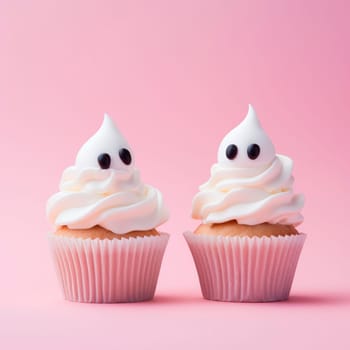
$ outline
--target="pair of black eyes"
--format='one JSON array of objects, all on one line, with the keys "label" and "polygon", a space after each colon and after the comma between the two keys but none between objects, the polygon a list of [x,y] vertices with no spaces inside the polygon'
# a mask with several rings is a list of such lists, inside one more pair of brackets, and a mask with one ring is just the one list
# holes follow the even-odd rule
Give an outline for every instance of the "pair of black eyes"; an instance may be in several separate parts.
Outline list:
[{"label": "pair of black eyes", "polygon": [[[107,153],[103,153],[99,155],[97,159],[100,167],[103,169],[107,169],[110,167],[111,161],[111,156]],[[119,156],[122,162],[126,165],[130,165],[132,160],[131,154],[129,150],[124,148],[123,148],[119,150]]]},{"label": "pair of black eyes", "polygon": [[[260,151],[260,146],[256,144],[250,144],[247,148],[247,154],[250,159],[254,160],[259,157]],[[237,157],[238,151],[238,147],[234,144],[230,144],[226,149],[226,157],[231,160],[232,160]]]}]

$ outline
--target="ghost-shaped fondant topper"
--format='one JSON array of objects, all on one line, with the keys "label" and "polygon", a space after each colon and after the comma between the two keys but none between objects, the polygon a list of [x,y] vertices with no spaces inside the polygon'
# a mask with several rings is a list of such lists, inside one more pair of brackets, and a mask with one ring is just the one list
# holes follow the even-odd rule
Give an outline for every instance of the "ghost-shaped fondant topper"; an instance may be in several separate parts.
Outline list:
[{"label": "ghost-shaped fondant topper", "polygon": [[263,129],[252,106],[249,104],[249,110],[244,120],[235,128],[228,133],[223,139],[219,147],[218,154],[218,163],[221,164],[238,168],[245,168],[262,167],[270,164],[276,155],[274,146],[268,136]]},{"label": "ghost-shaped fondant topper", "polygon": [[103,122],[99,129],[80,149],[77,155],[75,165],[79,168],[97,167],[103,169],[109,169],[122,170],[133,166],[133,156],[129,145],[112,120],[106,113]]}]

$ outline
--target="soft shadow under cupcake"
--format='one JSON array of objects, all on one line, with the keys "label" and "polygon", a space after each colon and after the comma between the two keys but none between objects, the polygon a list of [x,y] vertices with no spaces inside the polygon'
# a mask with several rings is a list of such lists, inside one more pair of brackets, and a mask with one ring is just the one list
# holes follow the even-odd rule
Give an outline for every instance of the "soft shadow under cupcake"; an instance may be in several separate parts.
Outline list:
[{"label": "soft shadow under cupcake", "polygon": [[286,302],[297,305],[311,305],[320,306],[343,305],[350,305],[350,292],[346,294],[315,294],[299,294],[291,295]]}]

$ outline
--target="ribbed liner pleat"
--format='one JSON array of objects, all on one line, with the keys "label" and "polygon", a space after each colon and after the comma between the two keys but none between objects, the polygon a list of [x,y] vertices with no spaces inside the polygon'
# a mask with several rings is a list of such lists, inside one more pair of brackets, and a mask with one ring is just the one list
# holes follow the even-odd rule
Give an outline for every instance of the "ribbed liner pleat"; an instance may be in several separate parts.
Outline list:
[{"label": "ribbed liner pleat", "polygon": [[153,298],[164,253],[169,237],[167,233],[162,233],[158,236],[151,236],[123,239],[108,240],[71,238],[49,234],[49,241],[59,281],[62,287],[64,296],[68,300],[80,302],[101,303],[132,302],[148,300]]},{"label": "ribbed liner pleat", "polygon": [[198,274],[202,292],[204,298],[212,300],[246,302],[262,302],[283,300],[288,299],[298,260],[306,237],[304,234],[285,236],[257,237],[231,237],[227,236],[199,235],[187,231],[184,235],[193,257]]}]

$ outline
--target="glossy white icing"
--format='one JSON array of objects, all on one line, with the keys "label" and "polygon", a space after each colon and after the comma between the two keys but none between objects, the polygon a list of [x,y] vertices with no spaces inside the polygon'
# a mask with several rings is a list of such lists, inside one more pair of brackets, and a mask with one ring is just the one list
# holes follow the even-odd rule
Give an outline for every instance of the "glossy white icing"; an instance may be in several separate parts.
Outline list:
[{"label": "glossy white icing", "polygon": [[[194,196],[192,214],[193,218],[202,219],[204,223],[219,223],[234,220],[241,224],[253,225],[265,222],[292,225],[297,225],[304,221],[300,211],[304,203],[303,195],[293,193],[293,186],[294,179],[292,175],[293,163],[290,158],[280,155],[276,155],[274,146],[262,127],[253,108],[250,106],[246,118],[223,138],[218,151],[218,162],[211,167],[211,176],[208,182],[200,186],[200,191]],[[255,159],[251,159],[248,155],[249,145],[257,145],[261,152]],[[231,160],[227,156],[227,148],[231,145],[235,145],[237,150],[235,157]]]},{"label": "glossy white icing", "polygon": [[[55,226],[67,226],[72,229],[87,229],[99,225],[115,233],[122,234],[137,230],[147,230],[155,228],[167,220],[169,215],[164,205],[160,191],[149,185],[144,184],[140,179],[139,172],[135,167],[132,150],[113,122],[111,118],[105,115],[104,120],[99,130],[82,146],[77,155],[75,165],[67,168],[63,173],[60,185],[60,191],[49,198],[46,209],[48,218]],[[108,168],[102,169],[97,158],[102,154],[107,154],[110,159]],[[120,149],[128,150],[131,157],[129,164],[124,163],[119,154]]]}]

